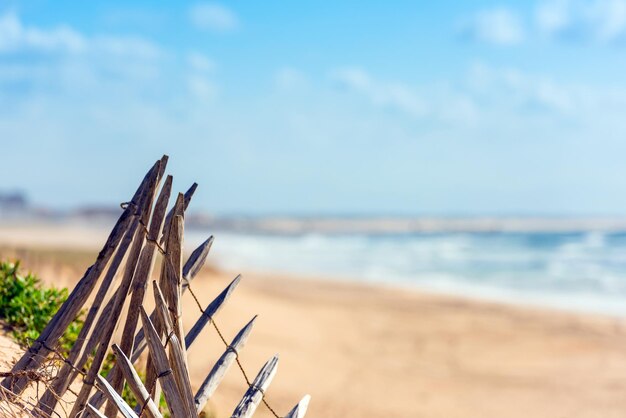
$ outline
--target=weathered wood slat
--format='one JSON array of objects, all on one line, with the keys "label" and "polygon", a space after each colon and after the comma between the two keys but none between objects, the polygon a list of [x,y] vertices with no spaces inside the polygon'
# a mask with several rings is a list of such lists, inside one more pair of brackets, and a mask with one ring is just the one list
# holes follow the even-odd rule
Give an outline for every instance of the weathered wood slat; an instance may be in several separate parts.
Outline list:
[{"label": "weathered wood slat", "polygon": [[175,333],[170,336],[168,345],[170,362],[172,366],[173,372],[183,403],[185,409],[188,416],[192,417],[196,416],[195,409],[194,399],[190,381],[187,363],[185,356],[180,343]]},{"label": "weathered wood slat", "polygon": [[[104,329],[101,340],[93,359],[87,375],[83,381],[83,385],[69,416],[75,417],[79,416],[79,412],[84,410],[93,385],[98,374],[109,347],[112,336],[116,325],[120,317],[128,291],[132,283],[132,280],[144,240],[145,231],[138,229],[133,241],[126,263],[124,274],[118,290],[118,294],[109,317],[105,318]],[[138,223],[140,219],[135,219],[134,222]]]},{"label": "weathered wood slat", "polygon": [[169,313],[168,307],[159,285],[157,281],[153,279],[153,292],[155,300],[155,311],[156,317],[161,323],[165,332],[165,335],[168,336],[173,333],[173,326],[172,319]]},{"label": "weathered wood slat", "polygon": [[183,400],[183,404],[189,416],[194,416],[195,408],[186,359],[180,343],[174,330],[174,325],[171,318],[164,298],[157,282],[153,281],[153,286],[155,298],[155,309],[164,327],[166,334],[166,339],[170,355],[170,362],[172,366],[173,372],[179,391]]},{"label": "weathered wood slat", "polygon": [[87,406],[87,412],[98,418],[107,418],[104,414],[89,404]]},{"label": "weathered wood slat", "polygon": [[215,314],[221,309],[241,280],[241,275],[238,275],[205,309],[185,338],[186,346],[191,346],[197,337],[206,325],[209,324]]},{"label": "weathered wood slat", "polygon": [[[67,358],[68,362],[64,362],[60,370],[52,384],[46,391],[39,401],[39,408],[47,414],[51,414],[58,401],[64,394],[67,389],[72,383],[78,374],[75,370],[83,368],[89,356],[99,341],[100,335],[97,331],[91,336],[92,342],[88,341],[87,337],[96,319],[101,306],[123,260],[135,234],[138,223],[134,223],[133,228],[129,228],[126,232],[117,250],[109,268],[97,293],[93,303],[89,310],[78,337]],[[77,357],[83,353],[82,358]],[[82,350],[86,346],[87,350]]]},{"label": "weathered wood slat", "polygon": [[168,358],[159,336],[143,307],[141,307],[140,312],[143,326],[150,352],[152,355],[153,361],[152,365],[155,372],[163,389],[167,404],[172,416],[177,418],[179,417],[188,418],[174,377],[172,371]]},{"label": "weathered wood slat", "polygon": [[210,236],[207,240],[202,243],[199,247],[195,249],[189,257],[183,268],[183,292],[185,291],[188,285],[189,277],[194,277],[197,275],[204,265],[209,252],[214,240],[213,236]]},{"label": "weathered wood slat", "polygon": [[171,242],[171,251],[168,246],[168,253],[167,262],[170,269],[170,274],[165,295],[172,316],[174,328],[174,332],[180,341],[183,352],[186,352],[185,337],[182,319],[182,305],[181,300],[182,272],[183,264],[182,260],[183,252],[184,228],[183,216],[176,215],[172,220],[172,225],[170,238]]},{"label": "weathered wood slat", "polygon": [[[175,209],[177,208],[172,208],[168,214],[165,220],[163,229],[164,233],[161,239],[161,245],[165,244],[167,240],[167,233],[170,229],[170,225],[172,217],[176,214],[183,214]],[[182,212],[186,211],[195,192],[197,188],[197,183],[193,183],[190,187],[185,193],[183,197],[183,201]]]},{"label": "weathered wood slat", "polygon": [[[187,271],[188,273],[184,276],[185,280],[183,281],[182,292],[184,293],[187,289],[189,282],[193,281],[199,271],[206,261],[209,250],[213,241],[212,237],[211,237],[198,247],[190,256],[183,269],[183,272]],[[135,337],[134,349],[131,361],[135,363],[146,347],[146,342],[144,336],[143,329],[140,329]],[[155,312],[151,312],[150,319],[154,322],[155,320]],[[186,338],[186,346],[190,345]]]},{"label": "weathered wood slat", "polygon": [[233,340],[230,345],[217,361],[198,390],[194,399],[196,410],[198,414],[203,410],[206,404],[217,388],[226,374],[230,367],[235,361],[239,353],[243,348],[252,330],[255,321],[257,317],[255,316],[252,320],[247,323],[238,333]]},{"label": "weathered wood slat", "polygon": [[[82,369],[90,357],[95,351],[99,345],[102,338],[106,330],[106,323],[108,322],[107,318],[110,318],[115,304],[123,290],[126,290],[118,287],[110,298],[100,314],[91,334],[87,340],[81,356],[76,365]],[[74,381],[79,373],[74,370],[70,381]],[[101,392],[96,392],[97,394],[101,394]]]},{"label": "weathered wood slat", "polygon": [[310,400],[310,395],[305,395],[302,399],[292,410],[287,413],[284,418],[303,418],[307,411]]},{"label": "weathered wood slat", "polygon": [[230,418],[248,418],[252,416],[263,398],[265,393],[277,371],[278,357],[277,354],[265,364],[254,380],[250,388],[246,392]]},{"label": "weathered wood slat", "polygon": [[128,348],[121,344],[121,347],[127,355],[131,355],[134,344],[134,336],[139,316],[139,306],[142,305],[148,280],[152,274],[157,248],[156,240],[161,233],[166,209],[168,204],[171,191],[172,177],[168,176],[155,206],[155,211],[152,219],[150,223],[150,228],[146,244],[142,251],[133,283],[131,300],[129,312],[122,337],[122,342],[128,344]]},{"label": "weathered wood slat", "polygon": [[[143,304],[148,279],[151,275],[153,270],[155,261],[154,257],[157,250],[157,241],[160,236],[171,190],[172,180],[172,176],[168,176],[157,199],[154,209],[154,213],[151,220],[146,243],[141,252],[136,270],[133,277],[131,298],[121,338],[120,347],[126,355],[132,355],[134,336],[139,318],[139,306]],[[119,393],[122,393],[123,383],[120,373],[112,374],[110,382],[111,386]],[[114,415],[116,406],[110,401],[105,411],[105,415]],[[149,219],[145,216],[142,220],[144,225],[148,225]]]},{"label": "weathered wood slat", "polygon": [[[192,258],[191,255],[186,263],[184,269],[186,269],[190,272],[186,279],[189,282],[193,281],[200,270],[191,267],[195,265],[201,265],[205,264],[207,252],[203,250],[211,245],[208,239],[193,252],[196,253],[204,254],[204,257]],[[147,346],[143,328],[140,328],[135,336],[133,353],[131,357],[131,361],[134,365]],[[105,399],[103,394],[100,392],[96,392],[88,402],[97,408],[100,408]],[[116,365],[114,365],[107,375],[107,380],[110,381],[114,376],[120,372]],[[112,308],[113,299],[104,309],[102,315],[109,316]],[[151,321],[156,322],[156,313],[152,312],[150,316]],[[183,286],[183,293],[187,290],[187,286]],[[91,352],[96,347],[94,346],[87,352]]]},{"label": "weathered wood slat", "polygon": [[119,346],[113,343],[112,349],[116,357],[116,362],[135,397],[138,403],[138,408],[143,409],[150,418],[162,418],[157,406],[150,396],[142,381],[127,357]]},{"label": "weathered wood slat", "polygon": [[[182,238],[180,224],[184,210],[184,196],[179,193],[172,211],[174,221],[170,222],[170,227],[169,231],[164,232],[165,242],[165,254],[163,258],[159,280],[159,284],[172,315],[174,325],[176,328],[177,318],[174,317],[178,312],[177,306],[179,302],[180,290],[176,271],[179,271],[178,276],[182,275]],[[148,352],[146,372],[146,386],[152,388],[156,387],[155,384],[157,377],[153,371],[151,353]],[[162,324],[157,315],[153,323],[156,331],[159,336],[163,335],[163,329]],[[158,393],[153,393],[154,399],[158,399]]]},{"label": "weathered wood slat", "polygon": [[179,193],[176,200],[174,206],[170,210],[166,218],[163,229],[163,234],[160,241],[161,245],[166,246],[169,239],[169,235],[172,228],[171,223],[172,218],[177,215],[184,216],[184,212],[186,208],[185,201],[185,197]]},{"label": "weathered wood slat", "polygon": [[169,348],[169,357],[177,387],[183,401],[183,406],[186,412],[186,416],[193,416],[194,409],[193,404],[193,398],[186,360],[179,341],[174,330],[174,325],[168,307],[157,282],[153,280],[153,285],[155,300],[155,309],[165,331],[167,344]]},{"label": "weathered wood slat", "polygon": [[126,418],[139,418],[132,409],[114,389],[110,385],[106,380],[106,379],[99,375],[97,375],[97,386],[105,395],[109,400],[116,405],[119,412]]},{"label": "weathered wood slat", "polygon": [[[148,172],[127,207],[119,218],[94,264],[88,268],[83,277],[71,292],[66,301],[48,324],[34,343],[13,367],[12,371],[16,371],[39,368],[50,352],[47,347],[54,347],[69,325],[78,314],[89,297],[97,283],[99,277],[109,261],[128,227],[132,221],[132,215],[137,206],[142,207],[142,201],[150,194],[149,185],[156,182],[157,177],[167,162],[167,156],[163,156]],[[18,378],[11,376],[3,379],[2,386],[17,394],[23,391],[28,381],[25,376]]]},{"label": "weathered wood slat", "polygon": [[[155,315],[155,319],[152,323],[159,323],[161,326],[165,335],[165,344],[168,344],[170,336],[174,335],[172,320],[169,310],[157,281],[153,280],[153,293],[155,300],[155,308],[153,312]],[[149,353],[148,357],[146,375],[146,380],[152,389],[151,395],[154,400],[160,400],[161,396],[161,386],[158,384],[152,363],[153,361]]]}]

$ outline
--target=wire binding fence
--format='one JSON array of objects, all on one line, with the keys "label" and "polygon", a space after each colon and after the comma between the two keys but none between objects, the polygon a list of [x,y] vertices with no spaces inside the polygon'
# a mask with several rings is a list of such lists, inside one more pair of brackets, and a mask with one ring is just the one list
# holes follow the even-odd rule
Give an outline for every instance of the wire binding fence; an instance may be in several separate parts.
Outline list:
[{"label": "wire binding fence", "polygon": [[[0,412],[7,416],[66,417],[139,417],[162,418],[159,402],[162,392],[172,417],[197,417],[219,386],[232,364],[236,364],[248,388],[231,416],[237,418],[250,418],[261,403],[277,418],[300,418],[305,416],[310,397],[307,395],[282,417],[267,399],[266,392],[277,370],[278,356],[271,357],[252,381],[238,356],[253,328],[256,317],[252,318],[229,343],[214,318],[240,282],[238,275],[205,309],[192,289],[191,283],[204,264],[213,241],[211,236],[204,242],[183,262],[184,218],[186,210],[197,187],[195,182],[185,194],[178,194],[175,203],[166,215],[172,184],[172,176],[163,177],[168,158],[164,156],[153,165],[144,178],[131,200],[120,205],[123,211],[95,262],[86,271],[57,313],[10,371],[0,372]],[[226,348],[194,395],[191,389],[186,352],[209,322]],[[90,297],[92,301],[77,340],[67,356],[63,356],[55,347],[70,324],[85,307]],[[181,295],[190,292],[201,314],[192,328],[185,334],[182,322]],[[153,281],[155,309],[149,316],[143,306],[148,284],[152,276],[157,255],[162,257],[161,268],[158,280]],[[147,349],[146,377],[143,381],[133,366]],[[100,374],[105,358],[111,353],[115,354],[115,363],[104,379]],[[127,384],[137,401],[137,408],[131,408],[121,396]],[[122,336],[119,345],[111,344],[114,332],[118,324],[122,325]],[[35,385],[36,399],[25,399],[24,390]],[[71,392],[75,400],[67,400],[66,392]],[[159,186],[164,177],[165,182],[158,193]],[[123,306],[129,307],[124,316]]]}]

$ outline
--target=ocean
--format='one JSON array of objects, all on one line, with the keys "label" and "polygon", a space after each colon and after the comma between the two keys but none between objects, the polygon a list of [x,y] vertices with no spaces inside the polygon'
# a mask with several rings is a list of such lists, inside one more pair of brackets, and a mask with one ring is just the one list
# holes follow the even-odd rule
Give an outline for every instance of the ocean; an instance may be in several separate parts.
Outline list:
[{"label": "ocean", "polygon": [[[626,316],[626,232],[473,232],[345,234],[319,233],[289,234],[216,232],[210,260],[219,267],[234,271],[253,271],[291,273],[302,276],[327,277],[336,280],[373,283],[501,301],[569,310]],[[187,246],[195,246],[207,237],[206,232],[187,231]]]}]

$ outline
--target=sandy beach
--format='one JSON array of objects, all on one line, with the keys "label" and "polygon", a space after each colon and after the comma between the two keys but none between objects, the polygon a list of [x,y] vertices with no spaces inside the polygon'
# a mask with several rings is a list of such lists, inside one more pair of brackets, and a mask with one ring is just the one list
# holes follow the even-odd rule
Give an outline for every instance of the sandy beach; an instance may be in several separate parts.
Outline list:
[{"label": "sandy beach", "polygon": [[[622,417],[626,407],[626,322],[614,318],[521,307],[406,290],[278,275],[243,272],[243,281],[215,320],[228,340],[257,313],[259,317],[240,360],[251,376],[276,352],[281,356],[278,373],[267,394],[267,401],[282,415],[306,392],[312,396],[309,415],[316,417]],[[71,250],[72,245],[59,246],[49,240],[42,246],[23,237],[20,242],[11,241],[6,230],[0,234],[1,258],[20,256],[26,268],[36,271],[48,283],[72,285],[95,254],[92,250]],[[192,381],[198,386],[224,348],[215,331],[209,327],[189,351]],[[239,370],[233,367],[208,406],[219,417],[228,417],[247,387]],[[205,307],[238,272],[221,272],[209,267],[204,269],[192,284],[194,292]],[[186,327],[191,327],[200,312],[188,293],[183,306]],[[272,417],[262,405],[255,416]]]},{"label": "sandy beach", "polygon": [[[310,413],[314,416],[395,417],[601,417],[622,416],[626,406],[623,394],[626,389],[626,329],[623,322],[611,319],[534,310],[405,291],[246,274],[240,288],[220,317],[218,322],[232,334],[254,313],[260,314],[258,326],[242,359],[255,369],[275,351],[281,354],[280,372],[267,396],[283,411],[305,390],[313,396]],[[231,410],[243,388],[240,377],[232,372],[227,385],[214,401],[219,413]],[[190,353],[195,378],[200,379],[215,357],[205,355],[204,346],[216,347],[215,336],[208,335]],[[200,277],[196,286],[199,293],[215,294],[230,278],[220,274]]]}]

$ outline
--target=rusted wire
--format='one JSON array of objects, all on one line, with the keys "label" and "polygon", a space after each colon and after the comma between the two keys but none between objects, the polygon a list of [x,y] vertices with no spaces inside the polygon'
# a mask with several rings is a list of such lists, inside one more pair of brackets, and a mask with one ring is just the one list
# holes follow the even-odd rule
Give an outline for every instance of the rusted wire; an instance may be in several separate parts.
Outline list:
[{"label": "rusted wire", "polygon": [[262,395],[262,401],[269,411],[273,414],[275,418],[282,418],[269,404],[266,399],[266,395],[264,391],[260,388],[252,383],[249,378],[239,358],[239,353],[231,347],[231,346],[224,337],[223,334],[212,316],[206,314],[192,288],[190,283],[188,281],[187,287],[201,313],[208,316],[211,323],[221,340],[226,347],[226,349],[230,349],[235,352],[236,357],[235,358],[237,364],[249,388],[254,388],[258,390]]}]

